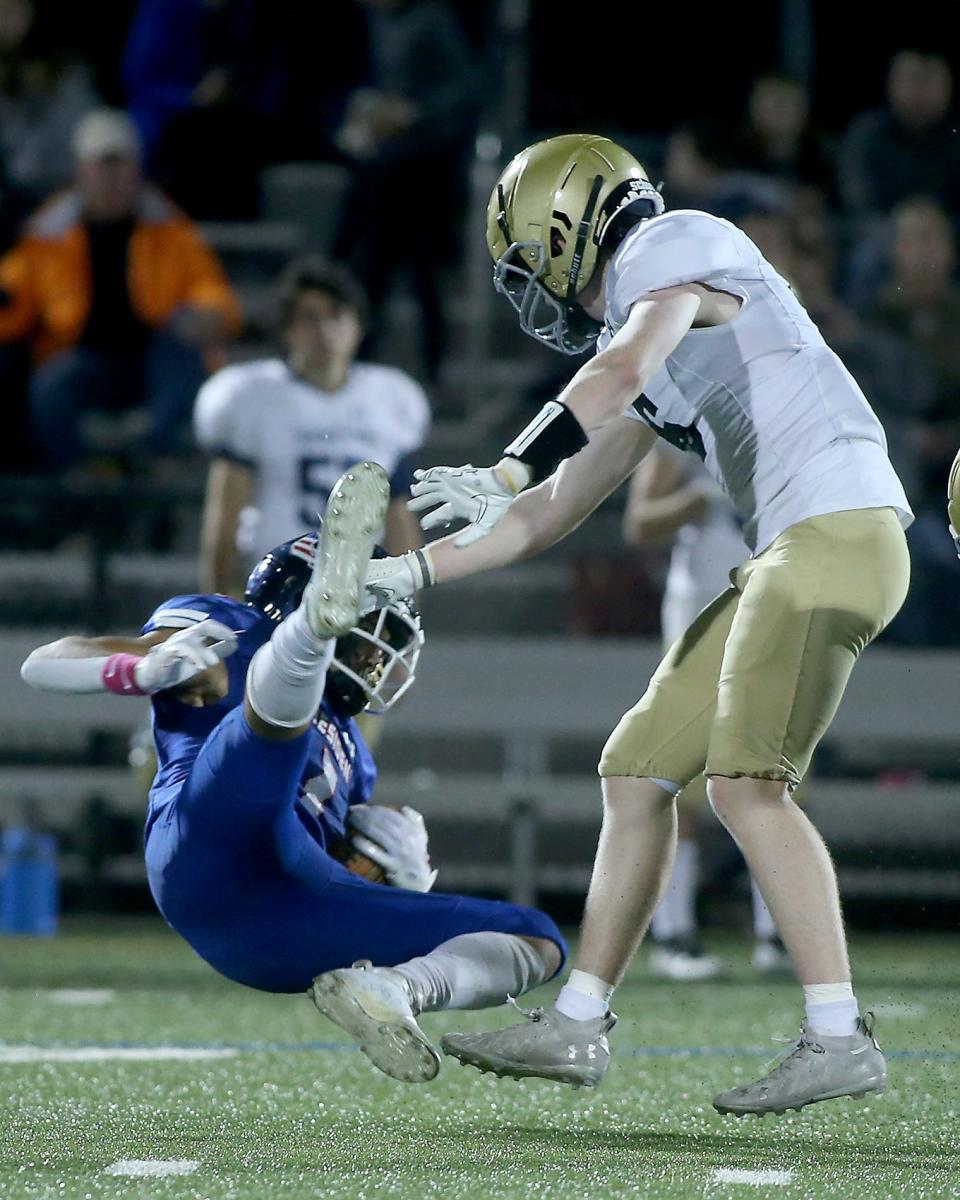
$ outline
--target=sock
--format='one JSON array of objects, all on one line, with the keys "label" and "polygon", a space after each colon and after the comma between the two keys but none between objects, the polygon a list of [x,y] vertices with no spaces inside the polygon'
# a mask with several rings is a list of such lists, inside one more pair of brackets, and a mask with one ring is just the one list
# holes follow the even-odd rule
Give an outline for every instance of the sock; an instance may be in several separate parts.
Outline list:
[{"label": "sock", "polygon": [[591,1020],[605,1015],[609,1009],[609,1002],[614,990],[614,986],[589,973],[574,969],[559,994],[555,1006],[558,1011],[574,1020]]},{"label": "sock", "polygon": [[754,934],[756,939],[769,941],[779,936],[777,927],[755,880],[751,876],[751,894],[752,898]]},{"label": "sock", "polygon": [[335,648],[335,640],[319,640],[310,628],[304,609],[299,607],[277,627],[270,640],[256,652],[249,667],[246,685],[247,697],[253,709],[265,722],[284,728],[294,728],[311,720],[318,708],[323,695],[327,670]]},{"label": "sock", "polygon": [[656,940],[662,941],[693,936],[696,932],[695,900],[699,858],[699,846],[692,839],[680,839],[677,844],[674,866],[667,888],[652,917],[651,932]]},{"label": "sock", "polygon": [[504,1003],[508,996],[515,996],[527,991],[544,981],[546,974],[545,964],[532,945],[519,936],[495,932],[479,932],[455,937],[443,943],[427,955],[410,960],[393,968],[408,982],[416,1012],[455,1009],[483,1008]]},{"label": "sock", "polygon": [[858,1005],[850,982],[808,985],[803,987],[807,1027],[811,1031],[826,1036],[851,1036],[856,1032],[859,1015]]}]

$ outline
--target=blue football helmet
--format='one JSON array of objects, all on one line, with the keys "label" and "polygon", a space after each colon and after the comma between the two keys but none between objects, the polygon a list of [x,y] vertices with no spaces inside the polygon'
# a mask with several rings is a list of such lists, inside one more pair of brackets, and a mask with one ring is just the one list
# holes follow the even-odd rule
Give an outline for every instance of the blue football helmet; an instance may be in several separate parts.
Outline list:
[{"label": "blue football helmet", "polygon": [[[424,639],[419,611],[409,599],[394,599],[383,607],[362,617],[350,631],[338,638],[324,693],[325,697],[340,714],[352,716],[364,710],[378,715],[386,712],[412,684]],[[279,623],[299,606],[303,592],[312,575],[318,538],[316,532],[309,532],[272,549],[254,568],[247,580],[244,596],[246,603],[256,608],[272,621]],[[386,553],[379,545],[374,551],[373,558],[386,557]]]}]

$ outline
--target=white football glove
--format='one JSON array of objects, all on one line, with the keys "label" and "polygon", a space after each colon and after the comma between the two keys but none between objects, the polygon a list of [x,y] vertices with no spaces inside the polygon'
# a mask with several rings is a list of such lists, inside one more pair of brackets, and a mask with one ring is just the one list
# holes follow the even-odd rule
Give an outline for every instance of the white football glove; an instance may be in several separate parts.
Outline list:
[{"label": "white football glove", "polygon": [[134,667],[134,679],[143,692],[150,694],[178,686],[231,655],[237,649],[237,634],[225,625],[210,617],[175,633],[165,641],[153,647]]},{"label": "white football glove", "polygon": [[364,614],[382,607],[394,600],[410,598],[417,592],[435,584],[435,572],[429,549],[423,548],[400,556],[371,559],[365,581],[365,592],[360,613]]},{"label": "white football glove", "polygon": [[350,842],[360,852],[382,867],[390,885],[418,892],[429,892],[437,877],[438,871],[431,868],[428,850],[428,837],[422,814],[407,805],[398,811],[382,806],[364,804],[349,807],[348,823],[351,828]]},{"label": "white football glove", "polygon": [[420,518],[422,529],[427,530],[461,519],[470,523],[455,539],[455,546],[464,547],[483,537],[492,530],[513,503],[529,476],[528,468],[517,462],[515,471],[500,464],[495,467],[477,468],[469,464],[458,468],[438,467],[413,472],[416,481],[411,488],[412,499],[407,504],[412,512],[425,512]]}]

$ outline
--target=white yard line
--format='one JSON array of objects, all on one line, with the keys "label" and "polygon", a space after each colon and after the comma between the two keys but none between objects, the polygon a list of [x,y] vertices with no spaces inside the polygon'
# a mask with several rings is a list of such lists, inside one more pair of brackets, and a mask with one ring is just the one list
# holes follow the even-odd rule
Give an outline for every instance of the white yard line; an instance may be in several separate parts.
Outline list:
[{"label": "white yard line", "polygon": [[707,1181],[711,1184],[742,1184],[759,1187],[766,1186],[781,1186],[791,1182],[793,1172],[789,1170],[758,1170],[723,1168],[715,1168]]},{"label": "white yard line", "polygon": [[199,1162],[191,1160],[121,1160],[106,1167],[104,1173],[113,1176],[136,1177],[153,1177],[175,1175],[189,1175],[198,1169]]},{"label": "white yard line", "polygon": [[231,1048],[201,1048],[166,1046],[142,1047],[41,1047],[26,1045],[0,1045],[0,1063],[78,1062],[127,1061],[176,1061],[224,1058],[237,1056],[240,1052]]},{"label": "white yard line", "polygon": [[113,1002],[117,996],[113,989],[54,989],[41,991],[37,993],[40,998],[55,1004],[70,1006],[86,1006],[105,1005]]}]

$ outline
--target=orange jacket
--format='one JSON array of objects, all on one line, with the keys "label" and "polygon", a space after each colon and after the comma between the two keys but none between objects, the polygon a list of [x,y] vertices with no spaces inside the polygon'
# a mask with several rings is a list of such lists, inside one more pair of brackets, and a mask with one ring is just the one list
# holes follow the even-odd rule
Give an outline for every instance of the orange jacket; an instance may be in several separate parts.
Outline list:
[{"label": "orange jacket", "polygon": [[[83,225],[80,195],[72,188],[49,199],[31,218],[24,234],[0,262],[0,341],[30,339],[36,362],[77,344],[85,327],[92,301],[88,236]],[[128,254],[129,291],[134,312],[150,327],[162,327],[179,307],[187,306],[214,309],[223,315],[228,332],[235,333],[241,325],[241,310],[216,257],[202,239],[195,225],[158,190],[144,187]]]}]

